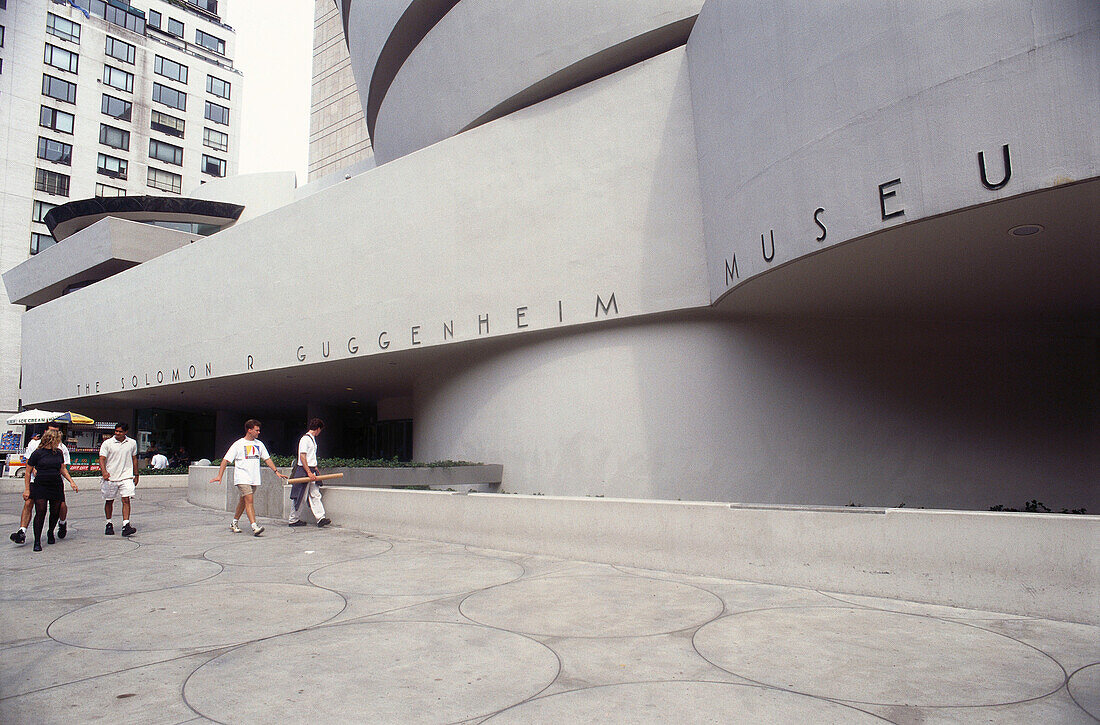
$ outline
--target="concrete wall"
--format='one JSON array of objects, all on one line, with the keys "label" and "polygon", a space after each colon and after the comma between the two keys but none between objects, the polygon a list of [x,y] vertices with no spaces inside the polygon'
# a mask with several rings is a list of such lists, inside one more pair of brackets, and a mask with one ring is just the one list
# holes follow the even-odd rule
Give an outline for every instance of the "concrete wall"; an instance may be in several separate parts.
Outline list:
[{"label": "concrete wall", "polygon": [[614,564],[910,600],[1096,624],[1100,623],[1100,517],[909,510],[837,510],[744,508],[722,504],[539,497],[335,488],[325,491],[325,508],[339,524],[379,534],[421,538]]},{"label": "concrete wall", "polygon": [[[861,1],[800,4],[778,3],[707,2],[687,45],[704,201],[710,290],[713,298],[785,263],[871,233],[942,213],[1100,174],[1100,136],[1093,118],[1100,103],[1100,4],[1087,0],[986,0],[963,3],[907,3],[889,6]],[[991,183],[1004,179],[1002,147],[1009,144],[1013,175],[1004,188],[988,189],[981,183],[976,154],[983,151]],[[1068,251],[1095,268],[1088,246]],[[829,232],[822,241],[815,211]],[[1010,216],[999,231],[1003,249]],[[732,277],[725,271],[735,258],[738,274]],[[940,264],[954,264],[946,254]]]},{"label": "concrete wall", "polygon": [[[83,345],[59,349],[48,340],[33,337],[24,346],[24,369],[57,369],[59,374],[26,377],[24,385],[27,404],[70,398],[78,383],[99,381],[105,394],[160,388],[173,382],[159,371],[179,369],[184,383],[397,352],[707,304],[701,223],[685,59],[681,49],[450,140],[447,147],[390,163],[27,312],[25,328],[71,319],[139,290],[144,303],[125,317],[99,315],[85,320]],[[260,334],[236,334],[245,300],[261,301]],[[311,305],[286,304],[287,295],[304,288],[316,290]],[[146,341],[121,359],[111,341],[121,338]]]},{"label": "concrete wall", "polygon": [[504,464],[503,490],[511,492],[771,503],[928,507],[985,509],[998,504],[1019,508],[1034,497],[1051,507],[1100,511],[1100,430],[1095,413],[1100,407],[1100,364],[1094,340],[1070,328],[1059,335],[1005,325],[859,321],[749,322],[691,315],[602,328],[492,353],[471,353],[418,387],[414,449],[420,459],[496,460]]},{"label": "concrete wall", "polygon": [[[609,49],[696,15],[702,2],[697,0],[559,0],[549,5],[542,0],[466,0],[452,7],[406,57],[381,103],[374,127],[374,150],[379,163],[384,163],[453,136],[502,103],[557,74],[575,74],[577,83],[590,80],[594,72],[576,70],[576,65]],[[606,61],[608,67],[618,71],[620,59]],[[368,53],[357,62],[369,62],[374,54]],[[558,86],[571,87],[569,81],[562,80]]]}]

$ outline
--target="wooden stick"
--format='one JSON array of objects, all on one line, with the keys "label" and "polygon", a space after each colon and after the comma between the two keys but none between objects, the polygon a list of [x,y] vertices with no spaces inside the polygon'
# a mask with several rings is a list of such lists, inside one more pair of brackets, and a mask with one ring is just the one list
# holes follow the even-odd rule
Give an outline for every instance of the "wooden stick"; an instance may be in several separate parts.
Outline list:
[{"label": "wooden stick", "polygon": [[285,482],[292,484],[309,482],[312,480],[329,480],[343,477],[345,473],[334,473],[332,474],[324,474],[316,476],[316,479],[311,479],[307,477],[303,477],[289,479]]}]

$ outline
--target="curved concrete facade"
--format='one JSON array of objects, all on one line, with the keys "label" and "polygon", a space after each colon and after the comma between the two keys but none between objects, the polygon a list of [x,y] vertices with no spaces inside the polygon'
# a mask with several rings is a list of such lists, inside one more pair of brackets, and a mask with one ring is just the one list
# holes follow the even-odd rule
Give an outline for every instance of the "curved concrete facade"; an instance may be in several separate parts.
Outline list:
[{"label": "curved concrete facade", "polygon": [[[784,4],[708,2],[688,46],[704,202],[711,296],[716,300],[741,285],[790,262],[890,228],[1035,191],[1095,177],[1100,161],[1100,138],[1093,101],[1100,96],[1100,4],[1068,0],[948,4],[815,3],[800,9],[797,23]],[[992,231],[997,241],[983,250],[987,255],[1007,255],[1008,228],[1034,220],[1007,212]],[[1074,248],[1061,250],[1095,267],[1095,232],[1067,241]],[[1081,279],[1076,286],[1096,304],[1095,280]],[[971,235],[961,245],[980,244],[984,235]],[[938,266],[954,262],[940,254]]]},{"label": "curved concrete facade", "polygon": [[[708,0],[694,18],[691,3],[540,3],[468,0],[458,3],[344,3],[360,94],[376,98],[379,167],[269,209],[262,201],[231,228],[29,311],[24,326],[50,326],[126,296],[144,301],[130,316],[89,321],[85,344],[71,350],[29,334],[23,355],[25,404],[92,411],[157,407],[273,417],[291,430],[313,409],[351,415],[365,402],[377,411],[412,410],[413,456],[503,463],[505,491],[804,504],[987,508],[1037,499],[1054,508],[1100,507],[1100,337],[1100,132],[1090,115],[1100,104],[1100,6],[1086,0],[968,4],[963,10],[853,2],[761,5]],[[663,51],[655,31],[694,24],[685,46]],[[112,341],[139,337],[148,343],[119,359]],[[244,192],[227,181],[215,197]]]},{"label": "curved concrete facade", "polygon": [[[368,100],[368,122],[378,163],[384,163],[437,142],[462,131],[684,44],[702,0],[603,0],[599,2],[564,0],[550,4],[536,0],[465,0],[448,9],[449,3],[408,3],[399,16],[394,5],[376,9],[373,2],[360,9],[352,2],[349,29],[360,27],[359,13],[369,13],[372,26],[378,27],[378,11],[396,20],[383,48],[376,51],[377,34],[352,35],[351,50],[357,79],[371,79],[368,85],[359,80],[360,94]],[[385,46],[401,45],[401,32],[417,40],[404,57],[386,58]],[[432,6],[417,24],[403,22],[421,5]],[[378,83],[378,77],[392,75],[387,84]],[[393,64],[401,60],[396,72],[383,63]]]}]

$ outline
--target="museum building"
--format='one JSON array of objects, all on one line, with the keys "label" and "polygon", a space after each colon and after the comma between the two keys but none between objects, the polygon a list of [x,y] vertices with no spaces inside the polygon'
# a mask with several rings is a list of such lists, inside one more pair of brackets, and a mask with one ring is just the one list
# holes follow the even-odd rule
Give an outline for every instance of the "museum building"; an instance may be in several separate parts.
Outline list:
[{"label": "museum building", "polygon": [[[891,4],[858,2],[752,3],[712,0],[341,0],[341,19],[377,167],[295,187],[292,173],[214,179],[192,193],[186,213],[217,221],[219,230],[63,296],[38,301],[23,317],[22,404],[129,420],[151,410],[211,417],[209,457],[217,457],[247,417],[259,417],[272,452],[288,453],[308,415],[326,418],[329,451],[352,455],[381,450],[424,461],[448,459],[502,463],[507,492],[786,504],[986,508],[1037,499],[1052,507],[1100,509],[1100,125],[1100,4],[1087,0]],[[59,242],[57,252],[83,235],[131,235],[135,221],[109,214]],[[101,310],[78,345],[44,333],[85,309]],[[17,267],[3,276],[7,290],[45,288]],[[76,229],[74,201],[49,212]]]}]

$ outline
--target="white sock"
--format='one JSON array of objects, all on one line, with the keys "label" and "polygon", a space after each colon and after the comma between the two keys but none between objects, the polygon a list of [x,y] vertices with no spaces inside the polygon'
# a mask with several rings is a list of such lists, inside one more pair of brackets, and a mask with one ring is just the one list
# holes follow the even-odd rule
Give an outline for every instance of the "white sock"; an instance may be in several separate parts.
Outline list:
[{"label": "white sock", "polygon": [[129,525],[129,519],[125,519],[122,523],[123,523],[123,526]]},{"label": "white sock", "polygon": [[27,527],[20,527],[20,532],[25,533],[27,529],[25,528]]}]

